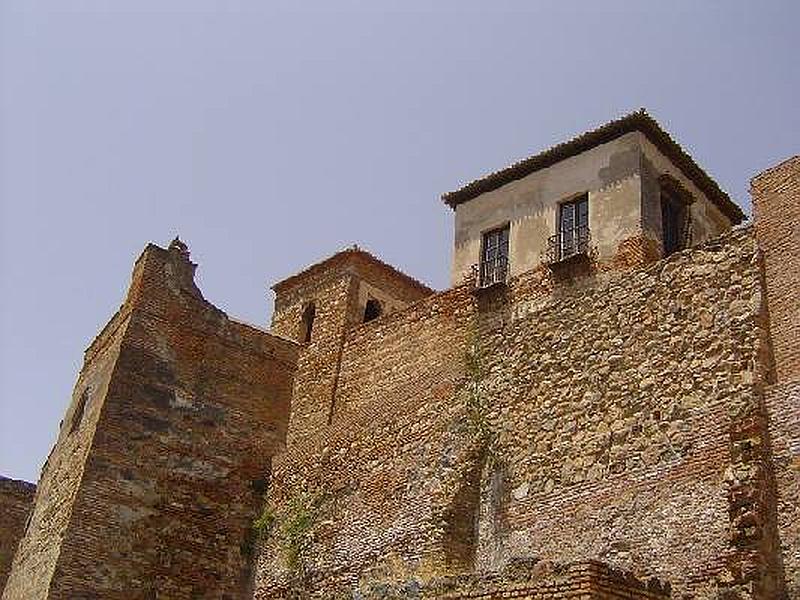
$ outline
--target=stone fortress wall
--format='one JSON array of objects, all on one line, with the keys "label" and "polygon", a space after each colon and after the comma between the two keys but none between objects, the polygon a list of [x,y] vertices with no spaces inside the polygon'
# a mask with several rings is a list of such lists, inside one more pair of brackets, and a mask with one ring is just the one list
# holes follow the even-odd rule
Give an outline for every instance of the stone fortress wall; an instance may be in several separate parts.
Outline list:
[{"label": "stone fortress wall", "polygon": [[[800,158],[795,157],[752,181],[757,221],[655,262],[643,251],[611,265],[592,260],[519,272],[504,285],[481,289],[468,279],[439,294],[358,249],[346,250],[278,284],[271,334],[234,321],[205,300],[195,285],[187,248],[177,240],[166,250],[150,244],[137,262],[126,301],[91,345],[55,446],[42,472],[28,520],[25,499],[11,499],[15,512],[0,537],[3,549],[19,543],[2,598],[454,598],[800,599],[800,531],[797,526],[800,472],[798,251]],[[364,323],[369,298],[386,308],[381,317]]]},{"label": "stone fortress wall", "polygon": [[[746,228],[638,270],[556,283],[539,270],[511,281],[507,291],[474,292],[469,284],[423,299],[402,312],[350,330],[345,341],[331,423],[294,437],[292,416],[287,451],[275,458],[271,497],[277,515],[299,495],[323,497],[302,570],[308,586],[321,592],[356,588],[365,583],[501,568],[515,560],[576,561],[591,557],[645,576],[669,580],[674,590],[712,598],[717,588],[751,589],[759,597],[769,597],[782,580],[775,545],[775,499],[757,492],[768,485],[761,451],[766,440],[763,389],[771,364],[766,348],[766,313],[758,252],[752,228]],[[264,541],[257,576],[257,597],[281,596],[294,575],[284,564],[280,529]],[[488,444],[476,430],[476,419],[490,432]]]}]

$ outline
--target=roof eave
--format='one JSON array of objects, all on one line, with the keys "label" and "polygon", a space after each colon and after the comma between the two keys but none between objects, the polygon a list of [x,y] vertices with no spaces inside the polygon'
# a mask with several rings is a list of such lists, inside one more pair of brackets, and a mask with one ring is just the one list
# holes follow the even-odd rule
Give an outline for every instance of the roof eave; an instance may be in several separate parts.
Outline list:
[{"label": "roof eave", "polygon": [[346,256],[359,256],[384,268],[400,279],[405,281],[423,293],[430,294],[436,293],[436,291],[420,281],[389,264],[383,261],[368,251],[356,247],[342,250],[329,257],[311,265],[292,275],[284,279],[273,284],[270,288],[273,292],[277,293],[299,282],[314,271],[322,270],[326,266],[331,265],[335,262],[341,260]]},{"label": "roof eave", "polygon": [[463,203],[541,170],[633,131],[638,131],[642,133],[674,162],[721,211],[736,225],[745,219],[744,213],[719,186],[671,137],[655,120],[642,109],[605,124],[521,161],[469,183],[459,189],[442,195],[442,201],[453,209]]}]

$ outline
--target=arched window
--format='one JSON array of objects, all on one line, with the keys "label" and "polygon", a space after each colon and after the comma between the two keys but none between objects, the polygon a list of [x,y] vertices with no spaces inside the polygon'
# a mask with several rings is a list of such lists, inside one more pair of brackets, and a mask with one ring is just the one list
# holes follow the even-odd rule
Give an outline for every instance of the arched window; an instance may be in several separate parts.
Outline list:
[{"label": "arched window", "polygon": [[312,338],[312,332],[315,315],[315,304],[312,302],[307,305],[303,313],[301,323],[300,340],[304,343],[309,343]]},{"label": "arched window", "polygon": [[364,314],[363,322],[368,322],[377,318],[381,316],[382,312],[382,307],[379,301],[374,299],[369,299],[366,304]]}]

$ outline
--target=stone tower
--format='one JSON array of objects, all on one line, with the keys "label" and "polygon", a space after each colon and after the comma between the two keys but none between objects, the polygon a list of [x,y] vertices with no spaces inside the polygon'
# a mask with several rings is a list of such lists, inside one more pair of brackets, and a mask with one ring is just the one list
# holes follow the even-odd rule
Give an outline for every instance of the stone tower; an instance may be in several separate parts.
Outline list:
[{"label": "stone tower", "polygon": [[204,299],[193,279],[195,269],[185,245],[176,239],[167,250],[149,244],[136,263],[126,301],[89,347],[55,446],[43,469],[30,522],[17,552],[3,599],[75,598],[235,598],[247,584],[248,533],[269,473],[271,457],[285,436],[297,350],[297,344],[232,320]]}]

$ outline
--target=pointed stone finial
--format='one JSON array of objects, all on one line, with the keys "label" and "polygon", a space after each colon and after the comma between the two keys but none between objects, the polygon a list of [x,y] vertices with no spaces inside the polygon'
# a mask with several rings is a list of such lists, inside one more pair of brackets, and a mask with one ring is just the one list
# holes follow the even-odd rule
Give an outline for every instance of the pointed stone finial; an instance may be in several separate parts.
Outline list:
[{"label": "pointed stone finial", "polygon": [[187,245],[177,236],[176,236],[169,245],[168,249],[175,252],[179,253],[183,257],[188,260],[190,255]]},{"label": "pointed stone finial", "polygon": [[194,281],[194,277],[197,265],[190,260],[190,253],[187,244],[182,241],[177,235],[168,246],[168,265],[173,278],[178,285],[183,289],[202,298],[202,296]]}]

